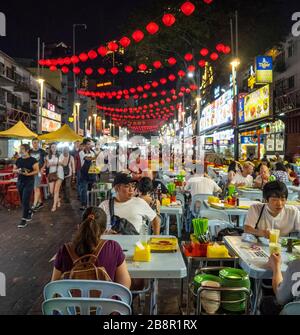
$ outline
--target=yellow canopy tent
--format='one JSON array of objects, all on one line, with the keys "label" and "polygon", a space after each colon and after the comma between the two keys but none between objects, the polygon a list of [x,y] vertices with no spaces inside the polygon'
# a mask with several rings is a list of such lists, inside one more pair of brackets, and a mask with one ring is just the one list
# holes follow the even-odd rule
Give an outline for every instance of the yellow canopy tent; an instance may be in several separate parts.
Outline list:
[{"label": "yellow canopy tent", "polygon": [[38,135],[34,133],[29,129],[26,126],[22,121],[20,121],[12,127],[4,131],[0,132],[0,137],[10,138],[27,139],[32,139],[37,137]]},{"label": "yellow canopy tent", "polygon": [[75,133],[69,126],[66,124],[56,131],[51,133],[39,136],[38,139],[42,141],[51,142],[68,142],[83,141],[83,138]]}]

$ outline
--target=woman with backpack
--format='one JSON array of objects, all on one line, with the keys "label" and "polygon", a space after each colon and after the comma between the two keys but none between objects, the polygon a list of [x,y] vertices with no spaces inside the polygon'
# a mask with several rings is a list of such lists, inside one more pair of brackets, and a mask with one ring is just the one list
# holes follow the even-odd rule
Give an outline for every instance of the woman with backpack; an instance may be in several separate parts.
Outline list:
[{"label": "woman with backpack", "polygon": [[66,244],[62,246],[56,256],[52,278],[52,281],[63,279],[101,280],[112,281],[120,284],[128,288],[131,286],[131,280],[128,271],[125,259],[125,255],[121,247],[117,242],[110,240],[102,240],[101,238],[106,230],[107,218],[105,213],[102,209],[94,207],[90,207],[84,212],[82,222],[71,243]]},{"label": "woman with backpack", "polygon": [[61,205],[60,203],[60,199],[59,195],[61,186],[64,179],[64,174],[62,164],[59,159],[59,156],[57,152],[57,145],[54,143],[50,145],[48,157],[47,155],[46,160],[46,167],[48,171],[47,179],[48,179],[50,194],[54,199],[54,201],[53,206],[51,212],[55,212],[58,206],[58,209]]}]

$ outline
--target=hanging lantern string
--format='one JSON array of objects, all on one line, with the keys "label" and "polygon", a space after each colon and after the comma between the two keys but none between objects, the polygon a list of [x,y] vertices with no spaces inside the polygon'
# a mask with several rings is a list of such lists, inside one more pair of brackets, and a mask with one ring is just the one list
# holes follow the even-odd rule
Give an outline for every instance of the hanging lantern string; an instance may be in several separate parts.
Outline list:
[{"label": "hanging lantern string", "polygon": [[[98,54],[104,58],[108,52],[115,52],[119,49],[119,45],[125,48],[129,47],[131,41],[128,37],[124,36],[119,40],[119,44],[115,42],[115,40],[105,43],[106,46],[100,46],[96,52],[95,50],[97,47],[91,49],[91,50],[83,52],[77,55],[73,55],[68,57],[52,59],[40,60],[40,66],[56,66],[58,62],[60,65],[70,65],[71,63],[75,64],[86,61],[89,59],[93,60],[97,58]],[[195,5],[189,1],[187,1],[180,7],[180,11],[187,17],[194,13],[195,9]],[[176,22],[176,17],[172,14],[168,13],[163,15],[162,21],[165,26],[170,27]],[[151,35],[156,34],[159,30],[159,26],[155,22],[151,21],[146,27],[147,32]],[[140,30],[136,30],[131,36],[133,40],[137,43],[144,39],[144,33]],[[203,2],[209,5],[214,1],[212,0],[203,0]],[[178,11],[178,8],[174,9],[168,11],[173,12]],[[105,53],[104,47],[107,51]],[[157,19],[161,17],[160,15]]]},{"label": "hanging lantern string", "polygon": [[[123,70],[116,66],[109,68],[102,66],[96,68],[88,67],[84,70],[85,74],[89,76],[97,72],[101,77],[109,73],[115,76],[121,73],[121,72],[129,74],[136,73],[144,73],[151,70],[151,73],[154,69],[156,70],[164,68],[167,66],[175,66],[177,63],[177,59],[173,57],[169,57],[164,63],[158,60],[153,61],[152,66],[147,65],[143,63],[138,65],[136,69],[130,65],[123,65]],[[222,53],[226,55],[231,52],[231,48],[223,43],[219,43],[215,47],[216,51],[212,51],[210,52],[208,48],[203,47],[199,52],[199,53],[202,58],[198,61],[198,65],[202,68],[208,59],[212,61],[217,61]],[[49,65],[49,69],[52,71],[56,71],[61,70],[63,74],[67,74],[71,71],[68,66],[54,63],[56,65]],[[185,56],[180,57],[188,63],[189,62],[195,61],[196,56],[193,53],[189,52],[184,55]],[[73,72],[77,75],[81,75],[82,69],[78,66],[73,67]]]}]

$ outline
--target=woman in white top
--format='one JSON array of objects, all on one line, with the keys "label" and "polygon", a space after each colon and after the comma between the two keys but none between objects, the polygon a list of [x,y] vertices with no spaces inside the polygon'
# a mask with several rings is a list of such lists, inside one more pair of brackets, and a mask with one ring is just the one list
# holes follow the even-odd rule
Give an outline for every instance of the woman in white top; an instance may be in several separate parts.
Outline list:
[{"label": "woman in white top", "polygon": [[[54,199],[53,207],[52,208],[52,212],[55,212],[57,208],[61,206],[59,195],[61,186],[64,179],[64,174],[62,164],[59,159],[59,157],[57,151],[57,145],[55,144],[50,144],[49,154],[46,158],[46,164],[47,168],[49,168],[48,180],[50,192]],[[55,176],[54,179],[52,174],[56,174],[57,178]]]},{"label": "woman in white top", "polygon": [[288,191],[286,186],[283,182],[275,181],[265,184],[263,191],[263,196],[267,203],[265,204],[259,203],[254,205],[249,209],[245,223],[245,233],[249,233],[261,237],[269,238],[271,228],[280,230],[280,236],[287,236],[291,233],[296,232],[300,233],[300,212],[297,207],[286,205],[286,203],[288,196]]},{"label": "woman in white top", "polygon": [[62,186],[63,188],[64,200],[66,203],[70,203],[70,193],[72,177],[75,178],[75,162],[74,158],[70,153],[69,147],[64,147],[63,152],[59,157],[59,161],[62,165],[63,172],[64,174],[64,178]]}]

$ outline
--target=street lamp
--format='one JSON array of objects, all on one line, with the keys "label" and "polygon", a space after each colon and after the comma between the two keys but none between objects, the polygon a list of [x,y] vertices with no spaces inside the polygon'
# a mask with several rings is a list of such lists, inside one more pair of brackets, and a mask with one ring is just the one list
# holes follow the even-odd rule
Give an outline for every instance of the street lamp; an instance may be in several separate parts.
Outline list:
[{"label": "street lamp", "polygon": [[37,127],[38,133],[41,134],[42,132],[42,120],[43,104],[44,86],[45,80],[41,78],[38,78],[37,81],[40,86],[39,97],[40,98],[38,104],[38,110]]},{"label": "street lamp", "polygon": [[[238,160],[239,156],[239,128],[238,109],[238,98],[237,98],[236,102],[235,115],[234,135],[234,152],[235,160]],[[233,100],[235,103],[235,98],[238,97],[237,74],[237,69],[240,64],[240,61],[237,57],[235,60],[234,58],[230,64],[232,68],[232,72],[233,92]]]},{"label": "street lamp", "polygon": [[97,113],[95,113],[93,114],[94,122],[94,132],[93,133],[95,138],[97,135],[96,123],[97,121]]},{"label": "street lamp", "polygon": [[82,105],[78,102],[76,102],[75,105],[75,116],[74,120],[75,120],[77,133],[79,133],[80,127],[80,105]]}]

